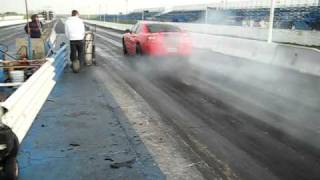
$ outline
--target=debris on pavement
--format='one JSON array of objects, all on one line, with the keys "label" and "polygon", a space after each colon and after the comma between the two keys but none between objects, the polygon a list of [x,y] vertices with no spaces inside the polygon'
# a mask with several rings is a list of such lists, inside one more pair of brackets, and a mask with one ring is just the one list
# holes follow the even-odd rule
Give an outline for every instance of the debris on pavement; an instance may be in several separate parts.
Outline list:
[{"label": "debris on pavement", "polygon": [[136,159],[131,159],[133,160],[130,160],[122,162],[116,162],[111,164],[110,167],[114,169],[117,169],[123,167],[132,168],[132,165],[135,163]]},{"label": "debris on pavement", "polygon": [[76,143],[75,143],[71,143],[68,145],[75,147],[77,147],[81,145]]}]

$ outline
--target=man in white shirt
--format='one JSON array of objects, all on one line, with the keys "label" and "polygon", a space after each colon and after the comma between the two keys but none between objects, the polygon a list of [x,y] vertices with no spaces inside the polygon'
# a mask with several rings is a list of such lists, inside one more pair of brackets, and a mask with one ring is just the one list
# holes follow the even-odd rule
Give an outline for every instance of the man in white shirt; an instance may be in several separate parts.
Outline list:
[{"label": "man in white shirt", "polygon": [[72,62],[76,60],[80,60],[80,62],[84,62],[84,42],[85,30],[85,26],[83,20],[79,18],[79,13],[77,10],[73,10],[72,12],[72,16],[67,19],[65,23],[65,33],[70,42],[70,48],[71,52],[70,54],[70,58]]}]

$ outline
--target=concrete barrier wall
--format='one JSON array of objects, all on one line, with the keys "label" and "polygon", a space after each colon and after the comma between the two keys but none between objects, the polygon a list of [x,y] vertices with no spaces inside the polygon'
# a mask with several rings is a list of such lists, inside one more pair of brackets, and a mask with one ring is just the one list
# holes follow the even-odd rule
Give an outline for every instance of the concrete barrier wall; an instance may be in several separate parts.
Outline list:
[{"label": "concrete barrier wall", "polygon": [[310,74],[318,76],[320,76],[320,51],[316,49],[305,48],[301,47],[297,47],[286,45],[277,45],[276,51],[274,55],[273,60],[271,64],[288,68],[296,70],[303,73]]},{"label": "concrete barrier wall", "polygon": [[276,48],[276,44],[270,44],[260,41],[251,40],[236,38],[208,35],[209,34],[190,33],[193,41],[193,46],[197,48],[211,49],[212,51],[221,53],[237,57],[241,57],[241,58],[253,60],[265,63],[271,63]]},{"label": "concrete barrier wall", "polygon": [[[212,25],[203,24],[181,23],[172,23],[183,29],[190,32],[219,35],[251,39],[266,41],[267,39],[268,31],[267,29],[259,28],[244,27],[236,26]],[[273,39],[275,42],[288,43],[303,45],[308,46],[320,46],[320,31],[312,31],[292,30],[278,29],[274,29]]]},{"label": "concrete barrier wall", "polygon": [[24,18],[24,16],[3,16],[5,17],[0,17],[0,21],[3,20],[23,20]]},{"label": "concrete barrier wall", "polygon": [[[235,26],[215,25],[200,24],[186,23],[170,23],[178,26],[183,29],[189,32],[208,34],[235,37],[265,41],[267,40],[268,30],[263,28],[256,28]],[[292,30],[278,29],[274,29],[273,38],[274,42],[287,43],[302,45],[307,46],[320,46],[320,31],[312,31]],[[121,30],[130,29],[133,25],[126,25],[122,24],[105,22],[97,21],[86,21],[89,22],[93,22],[98,25],[106,25],[112,28]]]},{"label": "concrete barrier wall", "polygon": [[197,48],[202,48],[209,49],[213,51],[232,56],[246,59],[272,65],[280,66],[286,68],[292,69],[303,73],[315,75],[320,77],[320,50],[316,49],[297,46],[272,43],[271,44],[261,41],[227,37],[195,33],[190,33],[194,43],[193,46]]},{"label": "concrete barrier wall", "polygon": [[0,27],[3,27],[15,25],[26,23],[26,20],[10,20],[8,21],[0,21]]},{"label": "concrete barrier wall", "polygon": [[[264,41],[255,40],[233,37],[220,36],[211,34],[208,32],[207,34],[203,33],[194,33],[192,29],[185,29],[190,32],[190,35],[193,40],[193,46],[196,48],[209,49],[215,52],[221,53],[227,55],[272,65],[280,66],[286,68],[288,68],[300,72],[313,75],[320,76],[320,50],[316,49],[299,46],[288,45],[276,43],[268,43]],[[104,27],[111,28],[118,30],[130,29],[133,25],[123,25],[112,23],[107,23],[92,21],[86,21],[92,24],[97,24]]]},{"label": "concrete barrier wall", "polygon": [[124,31],[127,29],[131,29],[132,25],[128,24],[121,24],[117,23],[105,22],[97,21],[85,20],[86,23],[95,24],[99,26],[107,27],[112,29]]}]

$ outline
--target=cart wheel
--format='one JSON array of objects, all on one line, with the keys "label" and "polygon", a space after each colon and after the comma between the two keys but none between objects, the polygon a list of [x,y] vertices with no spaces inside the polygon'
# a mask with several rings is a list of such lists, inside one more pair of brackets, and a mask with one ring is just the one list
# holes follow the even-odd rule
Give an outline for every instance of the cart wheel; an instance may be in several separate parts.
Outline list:
[{"label": "cart wheel", "polygon": [[125,44],[124,39],[122,41],[123,53],[126,57],[127,56],[129,55]]},{"label": "cart wheel", "polygon": [[2,166],[0,178],[4,180],[16,180],[18,179],[19,169],[18,164],[16,160],[16,157],[12,156],[9,156],[5,161]]},{"label": "cart wheel", "polygon": [[5,158],[6,157],[10,156],[12,157],[16,157],[18,152],[19,146],[19,141],[16,135],[7,127],[2,127],[0,131],[0,141],[2,145],[4,145],[5,148],[2,148],[0,151],[0,160]]},{"label": "cart wheel", "polygon": [[14,139],[13,146],[10,153],[10,156],[15,157],[17,157],[19,149],[19,141],[17,137],[15,135]]},{"label": "cart wheel", "polygon": [[138,56],[139,57],[143,55],[143,54],[140,44],[137,44],[136,47],[136,56]]},{"label": "cart wheel", "polygon": [[89,66],[93,64],[94,63],[92,59],[88,59],[86,56],[85,61],[85,65]]},{"label": "cart wheel", "polygon": [[80,61],[78,60],[74,60],[72,63],[72,69],[74,73],[79,73],[80,69]]}]

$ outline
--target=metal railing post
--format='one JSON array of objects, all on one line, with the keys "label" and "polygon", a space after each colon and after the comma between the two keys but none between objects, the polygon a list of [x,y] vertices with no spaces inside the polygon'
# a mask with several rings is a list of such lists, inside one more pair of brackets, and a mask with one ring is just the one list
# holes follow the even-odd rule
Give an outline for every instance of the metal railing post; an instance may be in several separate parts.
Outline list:
[{"label": "metal railing post", "polygon": [[142,20],[144,20],[144,9],[142,12]]},{"label": "metal railing post", "polygon": [[205,24],[208,24],[208,6],[206,6],[205,17]]},{"label": "metal railing post", "polygon": [[273,30],[274,16],[275,6],[276,0],[271,0],[270,14],[269,23],[268,39],[268,43],[272,43],[273,34]]},{"label": "metal railing post", "polygon": [[3,48],[0,43],[0,60],[4,60],[5,58],[5,56],[3,52],[1,52],[5,50]]}]

